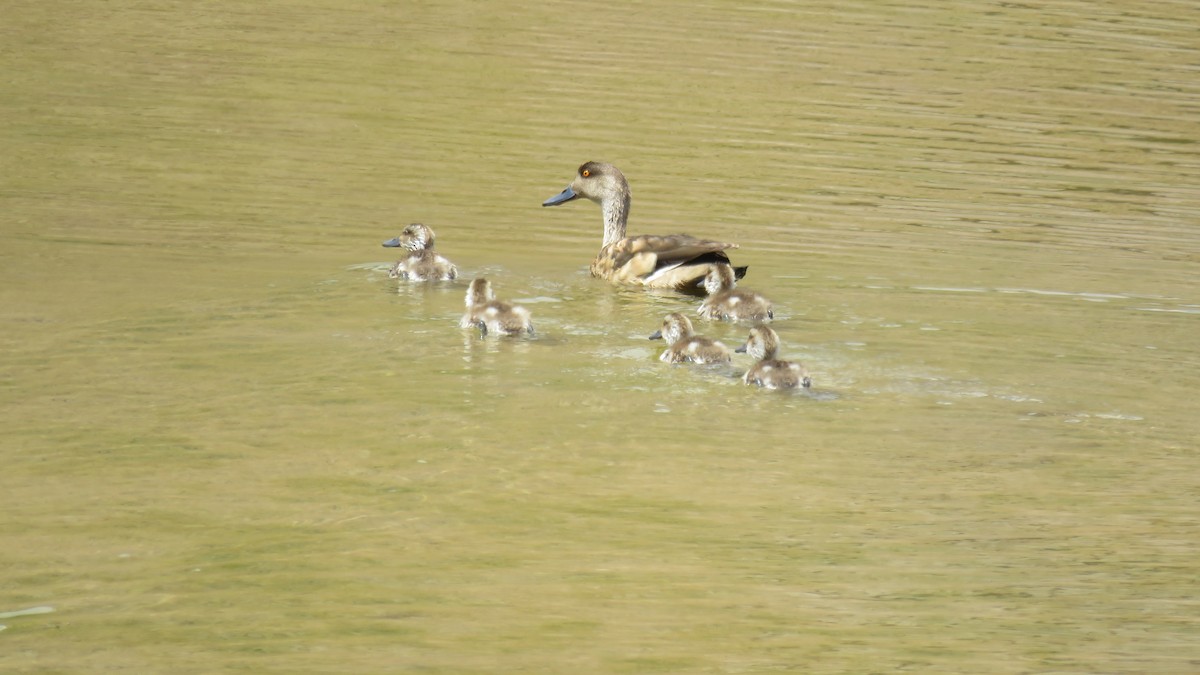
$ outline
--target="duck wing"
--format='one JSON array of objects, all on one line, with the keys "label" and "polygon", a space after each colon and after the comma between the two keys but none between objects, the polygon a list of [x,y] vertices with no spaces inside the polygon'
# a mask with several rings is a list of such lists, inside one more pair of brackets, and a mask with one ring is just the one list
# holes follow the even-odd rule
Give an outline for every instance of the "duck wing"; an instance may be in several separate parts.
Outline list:
[{"label": "duck wing", "polygon": [[[623,238],[603,248],[592,265],[594,275],[629,283],[639,283],[650,286],[681,289],[689,288],[701,282],[709,267],[714,264],[731,264],[725,250],[737,248],[737,244],[700,239],[686,234],[669,235],[645,235]],[[738,279],[745,274],[746,267],[735,268],[735,275]]]},{"label": "duck wing", "polygon": [[686,234],[674,235],[645,235],[624,238],[611,245],[608,249],[613,257],[615,266],[619,268],[629,262],[636,255],[642,253],[654,253],[662,266],[687,262],[702,255],[719,252],[739,247],[735,244],[700,239]]}]

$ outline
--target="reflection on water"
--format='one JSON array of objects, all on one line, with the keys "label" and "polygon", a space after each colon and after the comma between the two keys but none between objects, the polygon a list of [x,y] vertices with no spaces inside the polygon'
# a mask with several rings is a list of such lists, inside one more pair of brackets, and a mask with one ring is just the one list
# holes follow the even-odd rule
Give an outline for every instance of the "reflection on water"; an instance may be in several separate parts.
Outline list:
[{"label": "reflection on water", "polygon": [[[902,4],[617,5],[600,14],[577,2],[355,6],[316,2],[294,7],[148,2],[120,10],[19,2],[4,13],[0,145],[1,288],[0,445],[6,608],[54,607],[54,613],[6,619],[0,663],[5,671],[104,669],[297,671],[804,672],[1190,672],[1200,660],[1194,634],[1197,347],[1200,200],[1194,3]],[[647,337],[670,311],[696,312],[697,298],[605,285],[586,276],[602,234],[594,208],[552,212],[538,206],[572,168],[589,159],[614,161],[633,185],[630,234],[680,232],[738,242],[747,285],[773,299],[785,355],[808,365],[815,388],[790,395],[743,386],[744,355],[726,370],[666,366]],[[461,281],[409,285],[390,280],[378,244],[414,220],[430,224]],[[494,338],[458,328],[467,281],[478,275],[533,312],[536,337]],[[696,320],[699,332],[737,345],[747,327]]]}]

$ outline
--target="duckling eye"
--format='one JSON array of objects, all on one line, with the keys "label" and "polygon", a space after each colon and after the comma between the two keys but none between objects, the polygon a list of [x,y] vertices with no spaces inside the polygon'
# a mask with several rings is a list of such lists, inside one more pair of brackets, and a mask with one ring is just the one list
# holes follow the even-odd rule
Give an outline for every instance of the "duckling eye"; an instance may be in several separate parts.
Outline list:
[{"label": "duckling eye", "polygon": [[590,177],[591,173],[590,169],[583,169],[581,172],[581,176],[585,178]]}]

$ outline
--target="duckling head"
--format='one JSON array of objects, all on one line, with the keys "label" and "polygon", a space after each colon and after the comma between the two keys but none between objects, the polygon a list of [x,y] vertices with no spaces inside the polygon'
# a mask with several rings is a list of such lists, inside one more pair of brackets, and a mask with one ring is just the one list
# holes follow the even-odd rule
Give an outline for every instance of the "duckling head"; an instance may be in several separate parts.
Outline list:
[{"label": "duckling head", "polygon": [[775,358],[779,348],[779,339],[777,333],[770,327],[763,325],[752,327],[746,342],[734,351],[738,353],[746,353],[758,361]]},{"label": "duckling head", "polygon": [[488,303],[494,299],[494,294],[490,282],[485,278],[480,277],[473,280],[469,286],[465,296],[465,304],[468,310],[480,304]]},{"label": "duckling head", "polygon": [[693,327],[689,319],[684,315],[680,313],[673,313],[665,316],[661,329],[649,336],[649,339],[662,339],[669,345],[673,344],[693,334]]},{"label": "duckling head", "polygon": [[434,248],[434,234],[432,229],[421,223],[412,223],[403,230],[400,236],[383,242],[383,247],[398,247],[411,251],[415,251]]},{"label": "duckling head", "polygon": [[734,271],[731,265],[725,264],[716,264],[711,266],[705,277],[703,284],[705,291],[708,295],[712,295],[721,291],[733,289],[736,284]]}]

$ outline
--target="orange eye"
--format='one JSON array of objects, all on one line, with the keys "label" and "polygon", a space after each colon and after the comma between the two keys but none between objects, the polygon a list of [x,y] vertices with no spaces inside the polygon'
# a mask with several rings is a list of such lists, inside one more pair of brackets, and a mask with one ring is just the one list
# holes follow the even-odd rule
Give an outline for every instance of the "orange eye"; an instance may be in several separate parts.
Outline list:
[{"label": "orange eye", "polygon": [[584,169],[581,173],[582,177],[588,178],[591,174],[590,170],[586,169]]}]

